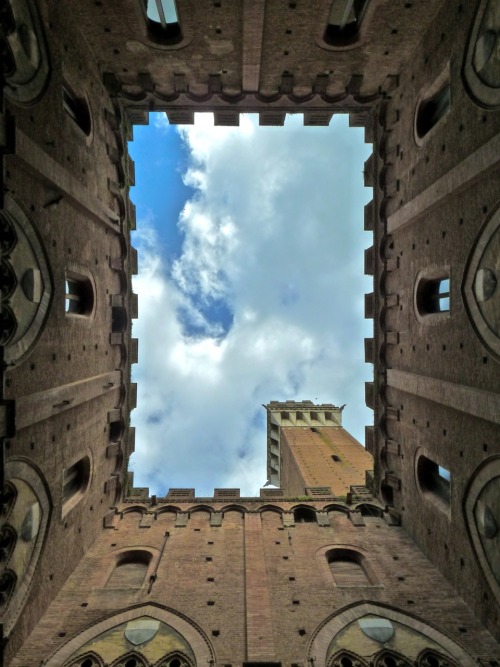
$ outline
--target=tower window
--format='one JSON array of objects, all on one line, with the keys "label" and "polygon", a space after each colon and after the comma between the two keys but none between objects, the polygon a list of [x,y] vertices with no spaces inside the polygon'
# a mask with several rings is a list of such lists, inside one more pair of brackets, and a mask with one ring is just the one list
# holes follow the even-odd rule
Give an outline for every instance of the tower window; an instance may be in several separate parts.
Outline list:
[{"label": "tower window", "polygon": [[159,42],[175,44],[181,41],[182,37],[175,0],[147,0],[147,6],[146,13],[148,24],[148,31],[151,38]]},{"label": "tower window", "polygon": [[417,109],[416,122],[416,129],[417,137],[421,139],[433,128],[450,109],[450,85],[449,80],[444,86],[431,96],[421,101]]},{"label": "tower window", "polygon": [[337,586],[368,586],[372,584],[365,570],[363,557],[359,552],[349,549],[344,549],[340,548],[331,550],[326,553],[326,558],[329,565],[332,576]]},{"label": "tower window", "polygon": [[416,296],[416,304],[419,314],[423,316],[430,314],[450,312],[450,280],[448,276],[443,276],[438,278],[428,279],[423,277],[418,281]]},{"label": "tower window", "polygon": [[327,26],[324,38],[327,43],[333,46],[341,46],[348,45],[356,40],[359,32],[360,23],[367,4],[367,0],[333,0],[331,7]]},{"label": "tower window", "polygon": [[63,514],[65,514],[77,504],[87,489],[90,477],[90,460],[87,455],[68,468],[64,469],[63,473],[62,494]]},{"label": "tower window", "polygon": [[94,305],[94,291],[90,279],[85,276],[67,272],[65,279],[65,312],[69,315],[75,315],[88,316],[92,313]]},{"label": "tower window", "polygon": [[435,499],[442,505],[449,506],[451,497],[451,473],[446,469],[425,456],[421,455],[418,460],[417,465],[417,476],[420,487],[424,494],[428,494]]},{"label": "tower window", "polygon": [[106,587],[111,588],[139,588],[143,585],[152,556],[149,552],[141,550],[132,550],[121,554],[111,575],[107,583]]},{"label": "tower window", "polygon": [[333,454],[335,455],[331,455],[331,459],[335,462],[341,462],[341,458],[337,455]]},{"label": "tower window", "polygon": [[63,109],[72,119],[77,126],[83,131],[86,136],[89,136],[91,131],[91,118],[89,106],[86,99],[83,97],[77,97],[76,95],[66,83],[64,83],[62,89],[62,93]]},{"label": "tower window", "polygon": [[294,510],[294,519],[295,523],[306,523],[304,522],[312,523],[316,523],[316,513],[313,509],[305,507],[300,507]]}]

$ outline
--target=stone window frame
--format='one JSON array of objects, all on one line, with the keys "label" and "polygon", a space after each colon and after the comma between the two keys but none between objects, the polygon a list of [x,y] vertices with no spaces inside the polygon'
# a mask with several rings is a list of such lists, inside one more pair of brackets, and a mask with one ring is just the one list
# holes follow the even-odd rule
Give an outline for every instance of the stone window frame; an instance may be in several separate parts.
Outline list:
[{"label": "stone window frame", "polygon": [[[185,48],[192,42],[193,35],[184,21],[177,2],[174,0],[177,18],[178,31],[171,30],[171,34],[163,33],[161,27],[154,25],[155,22],[150,19],[147,14],[147,10],[148,0],[140,0],[140,9],[143,20],[142,38],[146,40],[141,43],[137,42],[135,48],[143,50],[145,46],[160,50],[177,50]],[[149,0],[154,2],[157,0]]]},{"label": "stone window frame", "polygon": [[156,563],[155,552],[151,549],[140,547],[126,547],[113,554],[112,564],[111,568],[107,573],[106,581],[103,587],[110,590],[124,590],[119,586],[114,586],[110,585],[113,575],[120,566],[132,563],[138,563],[145,564],[144,575],[142,582],[139,586],[129,586],[126,590],[141,590],[149,580]]},{"label": "stone window frame", "polygon": [[[450,265],[431,265],[419,271],[414,281],[413,294],[413,308],[415,317],[420,324],[429,325],[437,325],[446,322],[451,316],[453,304],[452,293],[453,277]],[[449,300],[449,308],[446,310],[433,311],[422,307],[422,288],[426,283],[442,281],[449,280],[449,290],[447,297]],[[447,298],[443,293],[441,298]]]},{"label": "stone window frame", "polygon": [[[415,108],[413,124],[414,139],[417,147],[422,148],[434,135],[438,127],[442,126],[442,122],[448,117],[452,107],[453,98],[452,94],[450,70],[450,64],[449,60],[430,86],[426,86],[421,89],[417,97]],[[425,133],[421,135],[418,130],[419,112],[421,112],[422,105],[429,101],[440,91],[447,86],[449,87],[449,100],[446,110],[430,128]]]},{"label": "stone window frame", "polygon": [[424,458],[439,467],[449,471],[449,468],[444,465],[441,460],[437,460],[434,454],[424,447],[418,447],[414,456],[414,474],[416,487],[421,498],[426,502],[437,508],[441,513],[447,517],[449,522],[451,519],[451,510],[453,499],[453,485],[450,478],[450,489],[449,502],[445,501],[437,492],[433,490],[431,485],[422,484],[420,477],[422,476],[419,467],[421,470],[421,459]]}]

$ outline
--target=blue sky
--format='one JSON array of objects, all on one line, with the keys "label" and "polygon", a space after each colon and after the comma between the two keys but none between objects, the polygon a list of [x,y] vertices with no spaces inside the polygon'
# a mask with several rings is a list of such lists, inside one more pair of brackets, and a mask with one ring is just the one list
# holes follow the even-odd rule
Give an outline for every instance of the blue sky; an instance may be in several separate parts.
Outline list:
[{"label": "blue sky", "polygon": [[372,147],[364,144],[362,129],[348,127],[348,116],[335,116],[328,128],[303,128],[301,115],[289,116],[283,128],[259,127],[256,116],[241,116],[240,128],[214,128],[212,114],[198,114],[194,127],[169,126],[165,114],[151,114],[149,126],[136,126],[129,148],[136,167],[136,186],[130,194],[137,208],[137,230],[131,238],[139,253],[139,275],[134,280],[134,290],[139,294],[139,319],[134,322],[133,335],[139,337],[139,363],[133,368],[133,379],[138,382],[138,405],[131,418],[136,428],[136,450],[131,463],[137,486],[149,486],[152,493],[162,495],[171,487],[195,487],[198,495],[211,495],[215,487],[240,487],[243,495],[256,495],[266,480],[266,454],[265,414],[261,404],[272,400],[303,399],[347,405],[343,414],[344,426],[363,443],[365,425],[373,422],[372,412],[364,406],[364,381],[372,378],[372,366],[364,364],[363,338],[371,335],[371,322],[364,320],[364,293],[372,290],[371,281],[363,275],[363,250],[372,243],[371,235],[363,231],[363,206],[371,199],[371,191],[363,187],[362,169]]}]

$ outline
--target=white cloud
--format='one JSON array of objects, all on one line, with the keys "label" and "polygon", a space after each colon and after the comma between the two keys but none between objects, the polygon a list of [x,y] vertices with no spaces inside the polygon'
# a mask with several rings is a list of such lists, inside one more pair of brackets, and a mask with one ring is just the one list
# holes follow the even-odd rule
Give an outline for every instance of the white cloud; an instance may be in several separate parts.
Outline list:
[{"label": "white cloud", "polygon": [[[194,126],[179,130],[189,150],[189,164],[183,180],[195,188],[195,195],[186,203],[178,224],[184,235],[183,251],[170,267],[161,255],[154,228],[163,220],[141,220],[135,243],[139,248],[140,272],[133,285],[139,295],[140,318],[134,325],[134,335],[139,335],[138,406],[132,416],[136,428],[137,452],[133,466],[137,485],[151,485],[151,491],[162,495],[171,486],[195,486],[199,495],[211,495],[213,487],[240,486],[246,495],[255,495],[266,479],[264,413],[261,403],[289,398],[349,404],[344,413],[344,424],[360,439],[372,413],[363,407],[364,380],[372,370],[363,364],[363,337],[371,334],[363,318],[363,295],[371,286],[363,276],[363,249],[372,241],[363,231],[363,206],[370,194],[362,189],[362,167],[370,149],[361,143],[360,130],[347,128],[347,118],[337,118],[328,130],[301,127],[301,118],[289,118],[286,128],[258,128],[254,117],[243,117],[240,128],[214,128],[206,114]],[[222,299],[230,308],[234,320],[226,335],[210,318],[211,307]]]}]

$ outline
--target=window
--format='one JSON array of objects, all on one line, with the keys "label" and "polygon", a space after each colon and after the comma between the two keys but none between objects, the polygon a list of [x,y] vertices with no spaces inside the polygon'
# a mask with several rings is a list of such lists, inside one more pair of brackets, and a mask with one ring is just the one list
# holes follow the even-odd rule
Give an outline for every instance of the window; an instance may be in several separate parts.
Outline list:
[{"label": "window", "polygon": [[152,556],[149,552],[141,550],[133,550],[121,554],[111,575],[107,583],[107,588],[139,588],[143,585]]},{"label": "window", "polygon": [[450,280],[448,276],[443,276],[438,278],[427,278],[423,277],[418,281],[416,293],[416,305],[418,312],[422,317],[431,314],[450,312]]},{"label": "window", "polygon": [[327,43],[333,46],[344,46],[355,42],[358,36],[361,21],[365,8],[367,4],[367,0],[333,0],[324,39]]},{"label": "window", "polygon": [[325,554],[334,580],[337,586],[370,586],[371,582],[365,570],[364,563],[364,557],[359,552],[349,549],[340,549],[331,549]]},{"label": "window", "polygon": [[441,504],[449,507],[451,495],[451,475],[449,471],[425,456],[421,455],[418,460],[417,465],[417,477],[420,488],[424,494],[429,494]]},{"label": "window", "polygon": [[427,134],[441,119],[450,109],[450,84],[448,80],[440,89],[429,97],[422,99],[417,108],[416,121],[415,127],[416,133],[418,139],[423,139]]},{"label": "window", "polygon": [[313,509],[305,507],[300,507],[294,510],[294,519],[295,523],[306,523],[304,522],[312,523],[316,523],[316,513]]},{"label": "window", "polygon": [[88,277],[73,273],[67,272],[65,279],[65,311],[67,315],[78,315],[87,317],[91,315],[94,307],[94,292],[92,283]]},{"label": "window", "polygon": [[180,42],[182,38],[175,0],[147,0],[147,7],[146,11],[149,36],[156,41],[166,43],[174,44]]},{"label": "window", "polygon": [[62,98],[64,111],[70,116],[73,121],[83,132],[86,136],[90,135],[92,126],[89,106],[86,99],[83,97],[77,97],[76,95],[66,83],[64,83],[62,89]]},{"label": "window", "polygon": [[63,515],[65,514],[73,507],[77,504],[87,489],[90,477],[90,460],[87,455],[63,471],[62,495]]}]

